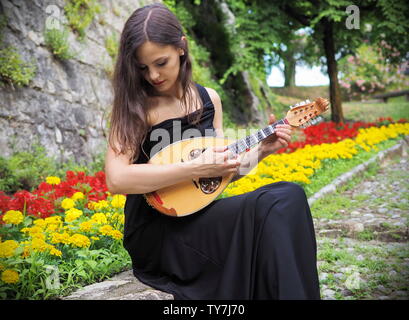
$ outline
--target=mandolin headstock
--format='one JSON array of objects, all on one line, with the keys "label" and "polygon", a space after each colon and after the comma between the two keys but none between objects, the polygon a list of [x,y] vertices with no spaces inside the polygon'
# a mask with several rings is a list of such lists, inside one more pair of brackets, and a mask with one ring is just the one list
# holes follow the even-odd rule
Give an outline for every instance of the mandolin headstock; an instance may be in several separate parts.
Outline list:
[{"label": "mandolin headstock", "polygon": [[329,101],[326,99],[320,97],[311,102],[308,100],[300,102],[289,108],[291,109],[287,112],[286,119],[291,126],[298,127],[305,127],[316,122],[320,115],[325,112],[329,109]]}]

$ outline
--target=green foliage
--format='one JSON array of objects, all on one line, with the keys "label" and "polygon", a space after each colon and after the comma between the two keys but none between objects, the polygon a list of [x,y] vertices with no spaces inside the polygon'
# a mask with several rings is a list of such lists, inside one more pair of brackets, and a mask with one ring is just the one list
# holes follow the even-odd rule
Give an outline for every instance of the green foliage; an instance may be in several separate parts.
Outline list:
[{"label": "green foliage", "polygon": [[82,171],[86,174],[93,174],[98,171],[103,170],[104,166],[104,153],[97,154],[91,163],[76,163],[72,161],[61,162],[54,158],[47,155],[45,148],[38,144],[33,144],[28,151],[21,151],[13,153],[9,158],[0,157],[0,190],[11,194],[22,189],[30,191],[37,187],[40,182],[45,181],[46,176],[55,176],[64,177],[67,170],[76,171]]},{"label": "green foliage", "polygon": [[0,75],[2,79],[6,82],[19,86],[28,85],[35,75],[36,69],[34,62],[29,63],[24,61],[19,53],[18,53],[16,48],[10,46],[5,48],[0,49]]},{"label": "green foliage", "polygon": [[[119,272],[129,269],[131,266],[129,255],[119,240],[103,248],[94,248],[70,251],[65,248],[64,253],[66,256],[65,261],[55,261],[50,255],[46,255],[40,252],[33,252],[30,256],[23,259],[17,259],[16,255],[8,260],[15,260],[14,264],[18,269],[22,270],[19,275],[19,281],[17,285],[3,283],[0,288],[0,298],[5,299],[21,299],[40,300],[57,298],[68,295],[73,291],[83,286],[102,281]],[[14,261],[8,261],[10,264]]]},{"label": "green foliage", "polygon": [[257,75],[266,77],[266,67],[265,56],[271,53],[271,51],[277,48],[281,38],[279,35],[286,27],[286,23],[282,20],[281,16],[275,8],[268,3],[260,2],[261,3],[254,2],[231,0],[226,1],[235,16],[235,25],[226,26],[229,36],[229,41],[230,51],[234,53],[234,61],[231,66],[227,69],[222,78],[220,83],[224,83],[229,76],[237,74],[238,71],[246,70]]},{"label": "green foliage", "polygon": [[74,56],[70,49],[68,41],[68,28],[64,27],[57,29],[57,28],[50,29],[46,29],[44,34],[45,42],[48,47],[52,51],[53,55],[62,60],[72,59]]},{"label": "green foliage", "polygon": [[2,36],[3,30],[7,24],[7,20],[4,15],[0,15],[0,76],[3,81],[9,83],[13,85],[21,86],[28,85],[35,75],[36,67],[34,61],[28,62],[24,61],[19,53],[15,47],[7,45],[3,43]]},{"label": "green foliage", "polygon": [[85,36],[85,32],[86,28],[90,25],[94,18],[96,14],[101,12],[101,7],[96,0],[69,0],[64,8],[69,24],[73,30],[79,34],[80,39],[83,39]]},{"label": "green foliage", "polygon": [[[373,10],[374,17],[372,21],[373,27],[371,31],[372,34],[370,39],[372,43],[380,45],[384,57],[388,57],[391,64],[399,64],[402,62],[402,58],[409,59],[409,39],[407,35],[409,32],[409,2],[404,0],[380,0],[376,2],[377,10]],[[403,54],[399,56],[394,55],[394,48]],[[390,47],[386,47],[382,45],[382,41],[387,41]],[[404,53],[407,56],[403,57]]]},{"label": "green foliage", "polygon": [[105,39],[105,46],[108,53],[115,62],[118,53],[119,45],[119,41],[117,33],[113,33]]},{"label": "green foliage", "polygon": [[45,149],[38,145],[34,145],[30,151],[22,151],[14,153],[9,159],[1,158],[0,166],[0,190],[12,193],[20,189],[32,190],[35,187],[49,175],[49,173],[56,170],[55,164],[46,156]]},{"label": "green foliage", "polygon": [[[407,63],[400,65],[391,64],[389,59],[383,55],[382,47],[390,47],[387,42],[382,41],[381,46],[375,47],[365,43],[357,49],[355,55],[350,55],[343,58],[339,61],[340,79],[340,83],[343,89],[347,94],[350,99],[354,99],[367,98],[379,91],[392,90],[402,90],[409,86],[409,80],[405,77],[404,73]],[[393,56],[399,56],[402,54],[393,47]]]}]

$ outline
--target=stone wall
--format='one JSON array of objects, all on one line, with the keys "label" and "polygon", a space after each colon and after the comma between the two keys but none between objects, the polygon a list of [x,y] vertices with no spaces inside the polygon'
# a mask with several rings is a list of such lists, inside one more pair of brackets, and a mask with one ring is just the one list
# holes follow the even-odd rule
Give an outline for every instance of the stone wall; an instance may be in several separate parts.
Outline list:
[{"label": "stone wall", "polygon": [[102,11],[95,16],[93,21],[86,31],[85,39],[81,42],[71,30],[68,38],[71,49],[75,54],[73,59],[61,60],[54,57],[44,43],[44,33],[47,19],[64,16],[65,0],[1,0],[0,14],[6,16],[7,24],[3,31],[3,43],[15,47],[25,61],[32,61],[36,66],[36,75],[28,86],[18,87],[0,82],[0,156],[9,156],[13,150],[28,150],[32,143],[38,142],[45,147],[49,156],[53,156],[60,160],[89,161],[97,154],[105,149],[106,118],[111,106],[112,98],[112,90],[110,80],[106,70],[112,67],[113,62],[105,47],[105,39],[115,33],[119,35],[126,20],[133,11],[139,7],[156,1],[123,0],[119,1],[99,0]]}]

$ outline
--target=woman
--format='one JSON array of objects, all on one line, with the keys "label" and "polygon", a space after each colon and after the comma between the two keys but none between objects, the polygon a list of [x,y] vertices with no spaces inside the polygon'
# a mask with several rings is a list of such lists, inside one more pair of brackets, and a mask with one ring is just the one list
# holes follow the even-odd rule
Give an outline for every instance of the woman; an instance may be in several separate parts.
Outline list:
[{"label": "woman", "polygon": [[[124,244],[131,257],[134,275],[143,283],[174,295],[175,299],[320,299],[316,264],[316,245],[313,223],[304,190],[296,184],[285,182],[270,184],[248,193],[215,201],[195,214],[177,218],[163,215],[148,205],[143,194],[186,180],[201,177],[223,176],[235,172],[240,179],[238,171],[242,165],[261,159],[287,144],[290,140],[291,132],[288,125],[277,126],[275,136],[262,141],[259,146],[246,153],[241,162],[222,147],[207,149],[199,158],[177,164],[159,165],[147,164],[159,144],[165,145],[181,139],[176,129],[182,133],[194,128],[203,135],[208,134],[223,136],[221,100],[214,90],[192,82],[192,68],[186,38],[176,17],[162,4],[154,4],[136,10],[127,21],[122,32],[114,79],[114,99],[106,163],[107,186],[111,192],[126,194]],[[158,132],[167,134],[169,141],[158,141]]]}]

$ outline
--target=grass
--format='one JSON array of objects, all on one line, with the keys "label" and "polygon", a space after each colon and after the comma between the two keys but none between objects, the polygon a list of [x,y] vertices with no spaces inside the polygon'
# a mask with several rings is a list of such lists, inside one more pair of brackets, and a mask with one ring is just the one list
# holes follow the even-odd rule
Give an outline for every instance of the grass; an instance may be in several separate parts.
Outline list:
[{"label": "grass", "polygon": [[[311,179],[311,184],[303,185],[303,187],[307,195],[307,196],[311,196],[322,188],[330,183],[335,179],[343,174],[347,172],[356,166],[363,163],[367,161],[377,154],[379,151],[372,150],[369,152],[360,152],[355,156],[351,159],[341,159],[335,160],[329,159],[324,161],[322,168],[321,168],[316,171]],[[387,140],[377,145],[379,150],[385,150],[392,146],[396,144],[396,140]],[[362,173],[364,177],[369,177],[373,175],[378,170],[371,165],[370,165],[365,172]]]},{"label": "grass", "polygon": [[396,97],[388,100],[388,103],[379,102],[377,103],[348,102],[344,103],[343,106],[344,115],[347,120],[351,120],[355,121],[362,120],[369,122],[375,121],[377,119],[381,117],[390,117],[395,120],[403,118],[409,119],[409,101],[406,101],[406,97]]}]

